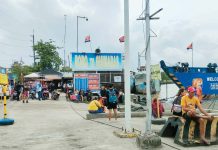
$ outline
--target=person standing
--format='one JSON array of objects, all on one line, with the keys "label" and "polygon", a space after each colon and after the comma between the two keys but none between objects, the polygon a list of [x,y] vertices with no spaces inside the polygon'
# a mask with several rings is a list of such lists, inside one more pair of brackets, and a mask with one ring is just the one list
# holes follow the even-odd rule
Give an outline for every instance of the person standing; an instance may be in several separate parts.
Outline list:
[{"label": "person standing", "polygon": [[40,82],[37,82],[36,85],[36,91],[38,94],[38,98],[40,102],[42,98],[42,86]]},{"label": "person standing", "polygon": [[100,91],[100,95],[102,98],[102,99],[104,106],[107,106],[107,90],[105,86],[102,86]]},{"label": "person standing", "polygon": [[117,108],[118,94],[119,94],[117,90],[113,88],[113,84],[111,84],[110,83],[109,88],[107,91],[107,104],[108,102],[107,108],[109,111],[108,119],[111,120],[112,114],[112,109],[113,109],[115,120],[117,120]]},{"label": "person standing", "polygon": [[19,81],[15,84],[15,88],[14,89],[17,93],[16,98],[18,102],[20,99],[21,90],[22,90],[20,82]]}]

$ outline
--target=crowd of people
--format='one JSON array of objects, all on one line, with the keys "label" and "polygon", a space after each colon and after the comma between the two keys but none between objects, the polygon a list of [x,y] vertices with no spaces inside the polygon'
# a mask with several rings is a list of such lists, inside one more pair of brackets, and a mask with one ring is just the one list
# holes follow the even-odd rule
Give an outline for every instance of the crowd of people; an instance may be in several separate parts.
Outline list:
[{"label": "crowd of people", "polygon": [[37,99],[41,101],[42,100],[49,99],[47,98],[52,97],[52,95],[55,89],[55,84],[52,82],[49,83],[45,82],[36,81],[34,82],[27,82],[23,84],[19,82],[15,83],[13,87],[9,87],[9,90],[11,99],[19,101],[22,100],[24,104],[25,103],[28,103],[28,99]]}]

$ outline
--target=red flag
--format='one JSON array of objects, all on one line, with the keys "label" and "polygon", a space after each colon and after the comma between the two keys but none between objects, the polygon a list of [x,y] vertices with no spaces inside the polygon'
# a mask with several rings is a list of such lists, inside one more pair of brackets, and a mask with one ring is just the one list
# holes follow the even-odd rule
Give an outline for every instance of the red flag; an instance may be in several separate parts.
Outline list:
[{"label": "red flag", "polygon": [[121,36],[119,39],[120,42],[124,42],[125,40],[125,36]]},{"label": "red flag", "polygon": [[187,51],[189,49],[193,49],[193,47],[192,43],[187,47]]},{"label": "red flag", "polygon": [[85,37],[85,42],[90,42],[90,35],[89,35]]}]

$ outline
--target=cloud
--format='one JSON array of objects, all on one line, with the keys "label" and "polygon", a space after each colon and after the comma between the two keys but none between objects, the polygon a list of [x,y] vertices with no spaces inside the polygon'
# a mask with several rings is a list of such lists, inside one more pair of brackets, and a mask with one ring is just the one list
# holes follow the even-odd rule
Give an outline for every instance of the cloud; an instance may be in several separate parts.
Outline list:
[{"label": "cloud", "polygon": [[[0,15],[1,19],[0,26],[0,51],[2,55],[0,55],[1,62],[1,66],[9,67],[13,60],[20,60],[22,58],[25,63],[29,65],[33,63],[32,53],[32,39],[31,35],[34,28],[35,36],[35,42],[41,39],[47,41],[52,38],[57,46],[63,46],[64,30],[64,15],[67,14],[67,20],[66,51],[67,55],[76,51],[77,16],[86,16],[90,20],[78,19],[79,43],[79,51],[90,51],[89,43],[84,43],[85,36],[90,35],[92,43],[92,51],[99,47],[104,52],[124,52],[124,44],[118,41],[119,37],[124,34],[124,0],[94,0],[96,1],[87,0],[15,0],[1,1],[0,10]],[[195,0],[191,1],[187,0],[182,1],[168,0],[162,1],[154,0],[150,2],[151,14],[162,7],[163,11],[158,14],[159,20],[151,21],[151,29],[157,34],[157,38],[151,38],[151,59],[153,64],[159,63],[160,60],[164,60],[174,65],[177,61],[185,61],[191,63],[191,51],[186,50],[187,45],[193,42],[194,48],[194,64],[197,66],[204,66],[210,62],[214,62],[218,59],[217,50],[217,29],[218,21],[215,20],[217,11],[217,1],[211,0],[210,3],[202,0]],[[143,22],[136,20],[143,11],[144,0],[138,1],[129,1],[129,15],[130,37],[130,51],[131,69],[136,71],[138,59],[138,52],[142,52],[145,46],[143,27]],[[63,49],[57,50],[63,59]],[[142,64],[146,64],[144,58],[141,59]]]}]

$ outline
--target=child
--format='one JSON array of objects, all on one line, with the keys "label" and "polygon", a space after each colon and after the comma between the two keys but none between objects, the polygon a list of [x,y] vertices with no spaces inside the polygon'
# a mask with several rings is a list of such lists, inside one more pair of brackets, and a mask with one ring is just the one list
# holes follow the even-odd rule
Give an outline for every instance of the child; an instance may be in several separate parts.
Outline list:
[{"label": "child", "polygon": [[26,86],[23,90],[22,95],[22,100],[24,104],[25,102],[26,100],[26,103],[28,103],[29,93],[28,87],[27,89]]}]

